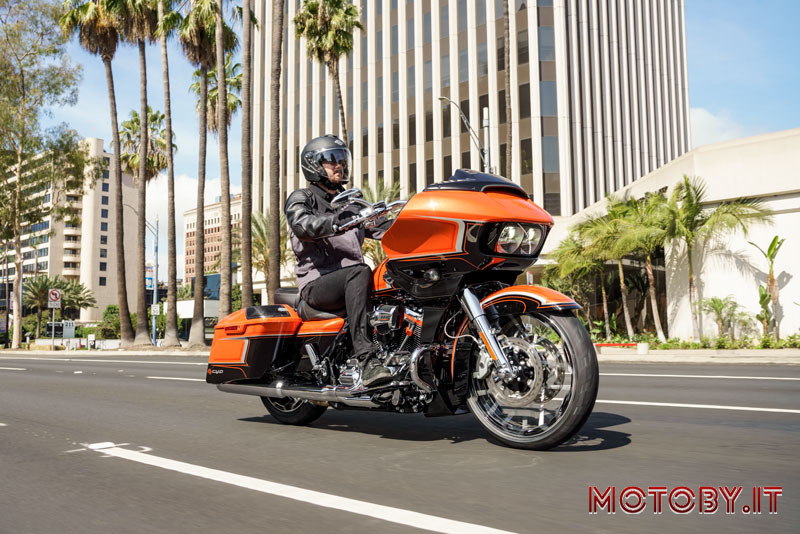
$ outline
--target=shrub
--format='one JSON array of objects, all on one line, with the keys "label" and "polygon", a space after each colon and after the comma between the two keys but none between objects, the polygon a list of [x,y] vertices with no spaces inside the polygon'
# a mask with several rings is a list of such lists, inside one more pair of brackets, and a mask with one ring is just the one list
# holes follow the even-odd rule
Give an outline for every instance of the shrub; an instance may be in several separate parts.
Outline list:
[{"label": "shrub", "polygon": [[800,348],[800,332],[787,336],[783,341],[784,347],[791,348]]}]

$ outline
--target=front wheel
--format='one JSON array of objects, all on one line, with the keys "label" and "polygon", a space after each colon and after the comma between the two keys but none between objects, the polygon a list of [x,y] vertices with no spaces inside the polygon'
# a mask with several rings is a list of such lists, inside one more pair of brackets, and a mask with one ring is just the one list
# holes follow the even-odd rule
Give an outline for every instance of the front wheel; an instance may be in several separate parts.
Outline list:
[{"label": "front wheel", "polygon": [[568,313],[544,314],[537,312],[524,312],[497,316],[498,339],[515,372],[515,378],[505,380],[498,376],[489,356],[482,346],[476,346],[473,352],[469,383],[468,407],[479,422],[494,438],[511,447],[532,450],[548,450],[571,438],[583,425],[593,409],[598,387],[598,367],[594,347],[588,334],[578,318]]},{"label": "front wheel", "polygon": [[318,405],[305,400],[287,397],[283,398],[262,397],[261,398],[262,402],[272,417],[281,423],[300,426],[307,425],[316,420],[324,413],[327,407]]}]

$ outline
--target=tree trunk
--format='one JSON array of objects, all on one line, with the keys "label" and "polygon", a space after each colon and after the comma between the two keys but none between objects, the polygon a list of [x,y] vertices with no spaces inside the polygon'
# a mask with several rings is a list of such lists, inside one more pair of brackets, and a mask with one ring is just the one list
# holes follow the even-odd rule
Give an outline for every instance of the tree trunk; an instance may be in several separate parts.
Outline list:
[{"label": "tree trunk", "polygon": [[689,293],[690,309],[692,321],[693,333],[693,341],[699,342],[700,338],[698,316],[695,302],[696,302],[694,279],[694,275],[692,263],[692,249],[691,245],[687,244],[688,277]]},{"label": "tree trunk", "polygon": [[217,118],[220,159],[220,171],[222,204],[221,229],[222,233],[220,246],[221,250],[220,258],[221,262],[220,271],[220,299],[219,320],[231,313],[231,291],[232,285],[231,274],[232,246],[230,185],[228,154],[227,94],[226,83],[223,20],[223,0],[216,0],[216,27],[215,31],[216,47],[216,63],[218,90],[217,105]]},{"label": "tree trunk", "polygon": [[[198,105],[199,120],[198,177],[195,234],[195,251],[194,258],[195,270],[193,315],[188,344],[192,347],[205,347],[204,300],[204,263],[205,259],[204,218],[204,195],[206,168],[207,120],[207,105]],[[199,103],[207,102],[207,67],[201,66],[200,88]]]},{"label": "tree trunk", "polygon": [[242,22],[243,26],[242,75],[242,138],[241,142],[242,200],[241,239],[242,307],[253,306],[252,257],[252,229],[251,225],[252,207],[252,162],[251,139],[252,105],[252,49],[251,0],[243,0]]},{"label": "tree trunk", "polygon": [[[147,309],[145,279],[146,213],[146,163],[148,144],[147,88],[145,45],[144,39],[138,40],[140,72],[140,139],[138,177],[138,203],[137,208],[138,212],[137,237],[137,281],[138,288],[137,299],[137,312],[136,331],[134,345],[141,345],[152,344],[148,330]],[[154,292],[158,281],[154,280]]]},{"label": "tree trunk", "polygon": [[15,252],[14,262],[15,268],[15,274],[13,286],[13,316],[14,326],[12,342],[12,349],[19,349],[21,345],[22,333],[22,309],[23,305],[21,292],[23,277],[23,263],[21,234],[22,220],[20,210],[22,178],[22,150],[21,146],[17,150],[17,166],[15,171],[16,175],[12,204],[12,212],[14,248]]},{"label": "tree trunk", "polygon": [[134,341],[134,332],[130,317],[128,302],[124,239],[124,222],[121,163],[120,158],[120,142],[113,75],[110,57],[103,57],[109,98],[112,133],[113,152],[111,170],[113,174],[115,217],[117,296],[120,315],[120,334],[122,348],[132,345]]},{"label": "tree trunk", "polygon": [[[172,137],[171,102],[167,45],[166,35],[161,35],[160,40],[164,97],[167,152],[168,206],[168,220],[167,224],[168,242],[168,285],[165,329],[163,347],[175,347],[180,346],[177,322],[177,284],[176,229],[174,178],[174,158],[172,148],[173,142]],[[163,20],[165,13],[165,0],[158,0],[158,11],[159,21]]]},{"label": "tree trunk", "polygon": [[654,278],[653,267],[649,253],[646,257],[646,268],[649,285],[649,291],[653,315],[653,319],[655,324],[658,337],[662,343],[666,341],[666,338],[662,328],[658,306],[656,296],[655,282]]},{"label": "tree trunk", "polygon": [[280,156],[280,135],[281,131],[280,122],[281,111],[280,102],[281,67],[284,21],[283,1],[273,1],[273,22],[271,52],[271,66],[270,101],[271,105],[269,183],[270,190],[269,199],[269,264],[267,280],[267,289],[270,303],[274,302],[274,293],[280,286],[280,185],[281,179]]},{"label": "tree trunk", "polygon": [[342,134],[344,136],[343,140],[348,147],[349,145],[349,135],[347,126],[346,117],[342,96],[338,66],[338,61],[332,61],[328,66],[331,75],[334,81],[339,105],[339,110]]},{"label": "tree trunk", "polygon": [[504,64],[505,68],[504,72],[505,94],[506,122],[507,129],[506,142],[506,178],[511,179],[513,175],[512,168],[512,156],[513,138],[512,119],[511,88],[510,63],[510,51],[511,45],[509,4],[509,0],[503,0],[503,19],[504,39],[505,43],[504,50]]},{"label": "tree trunk", "polygon": [[36,337],[37,339],[41,337],[41,332],[42,312],[42,308],[39,306],[37,306],[37,322]]},{"label": "tree trunk", "polygon": [[633,331],[628,305],[628,291],[624,279],[624,272],[622,262],[621,260],[617,260],[620,280],[620,286],[622,298],[622,305],[626,326],[627,336],[630,341],[633,337]]},{"label": "tree trunk", "polygon": [[611,337],[610,325],[607,296],[606,290],[601,275],[601,290],[604,315],[605,329],[606,341],[610,341]]}]

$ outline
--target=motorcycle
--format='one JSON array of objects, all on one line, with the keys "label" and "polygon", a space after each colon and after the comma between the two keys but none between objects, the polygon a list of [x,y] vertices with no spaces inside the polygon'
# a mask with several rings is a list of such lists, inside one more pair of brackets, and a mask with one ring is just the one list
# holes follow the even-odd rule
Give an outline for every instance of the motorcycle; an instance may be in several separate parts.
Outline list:
[{"label": "motorcycle", "polygon": [[433,184],[406,201],[367,203],[356,188],[345,191],[332,200],[334,207],[355,203],[361,214],[338,231],[395,218],[381,240],[387,257],[373,272],[372,311],[368,319],[378,357],[392,373],[391,381],[370,387],[361,385],[361,369],[353,358],[345,310],[331,312],[314,309],[300,299],[296,287],[277,290],[273,305],[247,307],[224,318],[216,325],[207,371],[207,381],[225,392],[259,396],[270,415],[283,424],[306,425],[320,417],[327,409],[365,409],[439,416],[471,412],[483,428],[501,443],[519,449],[546,450],[565,442],[583,426],[592,411],[598,388],[598,368],[594,345],[574,311],[580,308],[572,299],[552,289],[529,285],[513,285],[518,276],[536,261],[554,220],[531,200],[522,188],[502,178],[482,173],[460,170],[448,181]]}]

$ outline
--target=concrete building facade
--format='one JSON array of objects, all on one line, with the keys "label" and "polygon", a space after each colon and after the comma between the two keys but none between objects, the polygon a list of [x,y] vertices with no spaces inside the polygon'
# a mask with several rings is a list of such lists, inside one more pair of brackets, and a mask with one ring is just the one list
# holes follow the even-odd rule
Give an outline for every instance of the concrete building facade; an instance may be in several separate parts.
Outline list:
[{"label": "concrete building facade", "polygon": [[[403,198],[449,177],[456,168],[481,168],[480,153],[463,124],[456,106],[439,98],[444,97],[459,105],[475,130],[481,130],[482,108],[488,108],[490,167],[526,188],[536,202],[555,215],[572,215],[689,150],[688,94],[683,0],[585,2],[578,0],[509,0],[511,85],[505,88],[503,0],[353,0],[360,9],[364,31],[355,31],[353,52],[338,63],[353,160],[353,186],[399,181]],[[327,133],[341,134],[334,84],[325,67],[307,58],[305,39],[295,39],[292,21],[301,5],[299,0],[287,2],[281,101],[281,197],[306,183],[299,168],[299,154],[308,139]],[[271,2],[257,1],[256,16],[260,22],[254,39],[254,208],[263,212],[268,203],[269,163]],[[508,127],[513,133],[511,169],[506,169],[505,146]],[[511,91],[511,116],[506,116],[505,93]]]},{"label": "concrete building facade", "polygon": [[[221,254],[222,238],[222,205],[221,198],[217,198],[215,203],[205,205],[205,247],[203,273],[219,272],[218,262]],[[192,278],[199,272],[198,267],[199,263],[196,254],[197,210],[194,208],[183,213],[184,223],[185,257],[184,283],[190,286]],[[231,195],[231,224],[234,237],[233,250],[239,247],[238,237],[241,231],[241,221],[242,207],[241,194]],[[241,276],[237,272],[237,279]]]},{"label": "concrete building facade", "polygon": [[[97,302],[97,307],[81,310],[79,322],[86,323],[101,321],[105,309],[109,304],[118,304],[116,258],[116,218],[113,199],[117,193],[112,178],[112,155],[104,150],[102,139],[88,138],[83,141],[88,149],[90,158],[102,158],[109,168],[103,172],[93,188],[87,186],[82,196],[66,195],[63,200],[80,208],[80,224],[73,224],[50,217],[31,227],[29,232],[23,235],[23,280],[37,275],[58,276],[65,279],[77,279],[92,292]],[[136,231],[126,231],[125,235],[126,273],[129,306],[134,310],[136,294]],[[126,229],[135,228],[137,215],[134,210],[136,199],[136,187],[132,175],[122,174],[124,225]],[[16,275],[13,263],[9,262],[8,267],[4,264],[0,265],[0,280],[4,281],[7,267],[9,281],[13,281]],[[48,203],[57,197],[51,190],[42,191]]]}]

